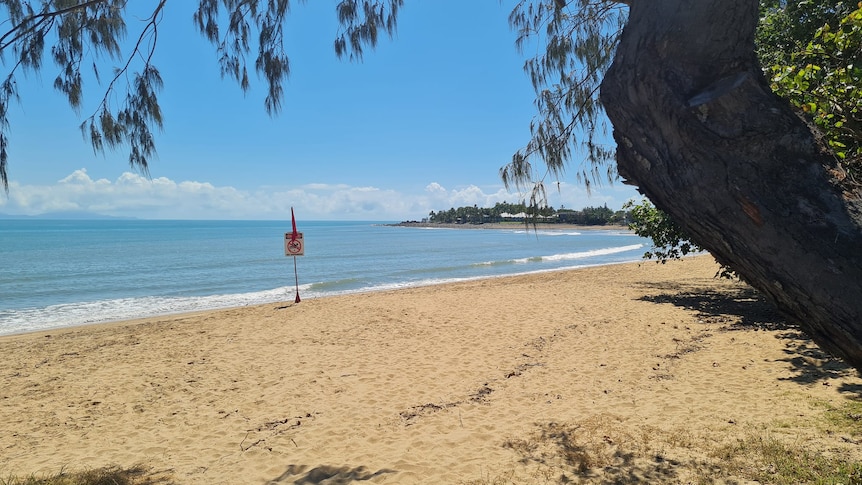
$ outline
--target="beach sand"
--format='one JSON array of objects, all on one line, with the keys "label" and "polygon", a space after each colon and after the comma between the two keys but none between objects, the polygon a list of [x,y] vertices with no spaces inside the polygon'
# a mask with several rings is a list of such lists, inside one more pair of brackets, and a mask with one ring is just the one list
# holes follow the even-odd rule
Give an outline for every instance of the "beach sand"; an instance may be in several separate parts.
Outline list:
[{"label": "beach sand", "polygon": [[859,461],[860,437],[826,419],[862,396],[862,380],[855,371],[831,359],[795,330],[789,328],[743,284],[713,278],[718,267],[710,257],[702,256],[661,265],[645,262],[309,300],[256,306],[12,336],[0,337],[0,476],[52,473],[111,465],[144,465],[171,484],[347,483],[631,483],[687,483],[714,476],[718,483],[747,483],[743,473],[729,466],[730,454],[752,467],[769,467],[737,445],[767,440]]}]

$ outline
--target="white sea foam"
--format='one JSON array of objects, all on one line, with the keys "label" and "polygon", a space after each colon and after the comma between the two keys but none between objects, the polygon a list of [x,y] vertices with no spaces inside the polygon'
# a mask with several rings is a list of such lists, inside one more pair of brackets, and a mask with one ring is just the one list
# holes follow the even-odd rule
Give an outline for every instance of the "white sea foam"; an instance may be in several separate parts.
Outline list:
[{"label": "white sea foam", "polygon": [[600,249],[588,251],[554,255],[543,257],[543,260],[548,261],[559,261],[577,259],[614,254],[641,249],[644,245],[640,244],[636,244],[634,245],[630,245],[618,247]]},{"label": "white sea foam", "polygon": [[643,244],[636,244],[617,247],[612,247],[586,251],[565,253],[543,256],[536,256],[495,261],[487,261],[477,264],[477,266],[489,266],[509,264],[526,264],[532,262],[547,262],[564,261],[582,259],[599,256],[603,256],[637,250],[643,248]]},{"label": "white sea foam", "polygon": [[[64,327],[69,327],[158,316],[254,305],[282,301],[292,301],[295,296],[295,287],[290,286],[257,292],[191,297],[149,297],[117,299],[54,305],[41,308],[26,308],[13,311],[7,310],[0,311],[0,334],[10,334]],[[300,295],[312,285],[307,284],[299,287]]]}]

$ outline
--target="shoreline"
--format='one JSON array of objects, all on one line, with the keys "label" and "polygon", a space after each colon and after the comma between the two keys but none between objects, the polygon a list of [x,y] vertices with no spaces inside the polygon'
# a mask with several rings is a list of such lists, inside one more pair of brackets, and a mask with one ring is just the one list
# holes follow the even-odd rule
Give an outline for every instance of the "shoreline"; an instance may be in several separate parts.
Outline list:
[{"label": "shoreline", "polygon": [[[391,292],[473,282],[475,281],[522,277],[560,272],[577,271],[591,268],[620,265],[639,264],[635,261],[618,262],[582,265],[573,267],[555,268],[527,271],[518,273],[458,278],[444,281],[409,284],[395,288],[385,287],[372,287],[307,297],[302,296],[302,301],[311,301],[332,298],[379,293]],[[9,333],[0,333],[0,341],[6,337],[12,337],[36,333],[41,334],[59,333],[65,330],[72,330],[94,326],[132,324],[153,319],[172,318],[178,318],[198,315],[206,313],[258,307],[264,305],[293,303],[288,298],[243,305],[220,306],[189,311],[181,311],[155,314],[132,318],[123,318],[28,330],[22,330]]]},{"label": "shoreline", "polygon": [[[852,369],[826,356],[803,336],[783,324],[744,284],[713,278],[718,265],[707,255],[665,263],[633,263],[313,299],[298,304],[283,302],[0,337],[0,351],[8,358],[0,378],[0,475],[29,476],[115,465],[126,468],[140,463],[180,484],[257,484],[367,481],[374,484],[535,482],[538,476],[553,480],[618,482],[630,476],[656,483],[685,483],[705,476],[730,483],[756,480],[740,471],[766,468],[745,453],[722,456],[719,450],[762,438],[862,461],[857,435],[827,422],[828,409],[850,409],[862,390],[862,380]],[[732,468],[727,460],[743,460],[744,467]]]},{"label": "shoreline", "polygon": [[[383,222],[325,223],[310,225],[309,258],[298,258],[298,282],[289,257],[282,257],[281,228],[267,223],[240,224],[218,221],[195,224],[165,224],[111,225],[101,237],[94,231],[75,232],[72,226],[59,231],[48,230],[43,238],[34,228],[12,248],[12,274],[28,274],[17,285],[14,281],[0,307],[0,333],[9,335],[54,328],[233,307],[269,302],[293,296],[293,284],[300,283],[299,293],[306,298],[334,294],[360,292],[433,283],[450,279],[508,273],[521,273],[540,268],[575,266],[585,262],[601,262],[639,259],[642,251],[620,249],[644,242],[625,233],[577,231],[583,238],[570,231],[546,232],[548,236],[567,234],[556,238],[528,235],[522,228],[490,231],[422,230],[400,230],[379,226]],[[61,245],[68,238],[73,249],[65,257],[62,252],[40,253],[36,248],[51,244]],[[83,249],[103,247],[117,252],[115,257],[104,258],[103,251]],[[164,249],[153,242],[162,239],[169,241]],[[235,228],[250,227],[250,232]],[[140,267],[141,261],[153,262]]]},{"label": "shoreline", "polygon": [[[303,300],[314,300],[324,298],[403,290],[404,289],[429,287],[481,280],[523,276],[538,274],[571,271],[594,267],[630,264],[648,261],[640,260],[617,262],[574,265],[567,267],[529,270],[505,274],[473,276],[468,276],[443,280],[405,282],[393,285],[389,284],[329,292],[308,296],[309,287],[299,290]],[[193,309],[180,309],[158,313],[146,313],[142,316],[113,318],[103,320],[48,326],[42,328],[18,329],[9,332],[0,330],[0,338],[37,332],[55,332],[64,329],[116,323],[132,320],[172,317],[211,311],[229,310],[235,308],[244,308],[288,301],[287,299],[264,299],[241,305],[231,304],[216,304],[211,306],[199,304]],[[103,300],[88,303],[108,303],[118,301],[123,301],[127,299]],[[206,295],[192,298],[207,299],[213,297]],[[293,295],[293,288],[289,289],[288,294]],[[223,297],[228,295],[213,295]],[[259,293],[267,293],[266,290]],[[241,295],[247,293],[237,293]]]}]

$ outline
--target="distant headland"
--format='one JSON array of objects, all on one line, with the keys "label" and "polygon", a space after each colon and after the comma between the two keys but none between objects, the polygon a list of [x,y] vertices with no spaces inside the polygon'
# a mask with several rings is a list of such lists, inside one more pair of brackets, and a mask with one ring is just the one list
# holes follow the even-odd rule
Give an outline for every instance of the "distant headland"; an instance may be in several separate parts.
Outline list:
[{"label": "distant headland", "polygon": [[383,224],[387,226],[402,227],[447,229],[525,229],[532,230],[536,229],[549,230],[620,230],[629,231],[627,224],[611,224],[597,225],[575,224],[552,222],[538,222],[534,223],[529,221],[511,222],[467,223],[435,223],[424,221],[407,220],[396,223]]},{"label": "distant headland", "polygon": [[511,204],[504,202],[489,208],[480,208],[475,205],[456,208],[438,212],[432,211],[427,218],[420,220],[408,220],[389,225],[395,226],[441,228],[470,228],[481,229],[516,228],[520,227],[558,229],[574,228],[585,229],[628,229],[629,213],[623,210],[614,211],[605,205],[601,207],[586,207],[580,210],[558,209],[549,206],[540,208],[528,207],[524,204]]}]

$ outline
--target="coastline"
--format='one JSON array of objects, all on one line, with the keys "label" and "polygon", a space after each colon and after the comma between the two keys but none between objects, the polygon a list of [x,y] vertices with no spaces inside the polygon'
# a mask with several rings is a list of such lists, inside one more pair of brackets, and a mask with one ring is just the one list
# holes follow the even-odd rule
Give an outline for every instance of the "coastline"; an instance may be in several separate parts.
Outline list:
[{"label": "coastline", "polygon": [[[717,447],[761,435],[861,459],[855,436],[820,425],[826,405],[838,408],[861,393],[862,379],[782,323],[740,283],[712,278],[718,266],[707,255],[661,264],[645,262],[487,279],[440,285],[217,310],[0,337],[0,350],[8,359],[0,383],[0,475],[22,476],[112,465],[127,467],[141,463],[178,484],[336,482],[366,480],[370,483],[491,483],[495,478],[534,483],[539,476],[612,481],[633,476],[656,483],[683,483],[727,466],[712,454]],[[583,449],[584,462],[566,450]]]}]

